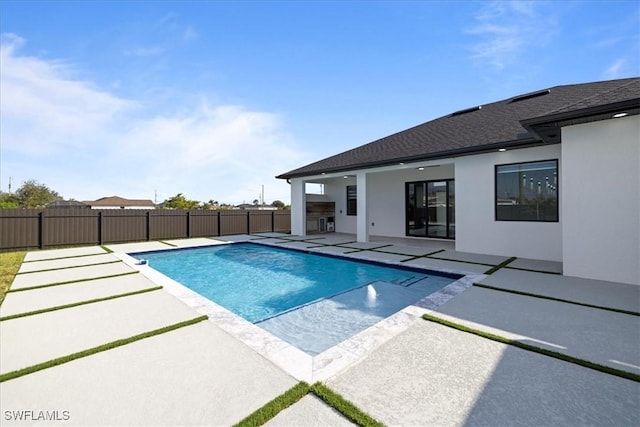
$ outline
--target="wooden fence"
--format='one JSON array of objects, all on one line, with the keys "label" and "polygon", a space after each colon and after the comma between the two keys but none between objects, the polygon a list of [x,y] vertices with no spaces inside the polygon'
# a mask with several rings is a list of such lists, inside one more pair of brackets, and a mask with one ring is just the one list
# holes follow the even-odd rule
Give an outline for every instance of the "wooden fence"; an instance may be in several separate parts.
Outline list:
[{"label": "wooden fence", "polygon": [[290,211],[233,210],[229,211],[189,210],[102,210],[67,208],[54,208],[50,209],[0,209],[0,251],[80,245],[98,245],[113,243],[196,237],[212,237],[237,234],[247,234],[265,232],[290,232]]}]

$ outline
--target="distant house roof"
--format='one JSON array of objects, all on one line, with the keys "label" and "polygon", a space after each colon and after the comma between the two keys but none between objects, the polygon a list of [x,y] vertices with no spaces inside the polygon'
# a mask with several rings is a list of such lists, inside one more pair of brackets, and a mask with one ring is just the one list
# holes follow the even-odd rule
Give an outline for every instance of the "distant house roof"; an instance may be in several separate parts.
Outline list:
[{"label": "distant house roof", "polygon": [[283,179],[381,166],[407,162],[442,158],[486,152],[501,148],[521,148],[548,143],[560,143],[559,125],[563,125],[611,118],[611,111],[620,108],[631,114],[637,114],[640,107],[640,77],[590,83],[558,86],[517,96],[485,105],[464,109],[372,142],[285,173],[276,177]]},{"label": "distant house roof", "polygon": [[116,206],[118,207],[123,206],[127,207],[131,206],[142,207],[156,207],[152,200],[146,199],[127,199],[117,196],[112,196],[108,197],[104,197],[93,201],[88,201],[82,202],[93,207],[111,207]]},{"label": "distant house roof", "polygon": [[45,206],[47,208],[67,208],[72,207],[89,208],[89,206],[82,202],[73,200],[57,200],[55,201],[50,203]]}]

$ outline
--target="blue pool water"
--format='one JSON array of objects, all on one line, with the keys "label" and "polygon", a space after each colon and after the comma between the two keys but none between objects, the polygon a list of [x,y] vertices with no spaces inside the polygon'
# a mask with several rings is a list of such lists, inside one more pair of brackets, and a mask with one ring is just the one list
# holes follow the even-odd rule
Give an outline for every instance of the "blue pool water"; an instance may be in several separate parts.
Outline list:
[{"label": "blue pool water", "polygon": [[455,278],[429,274],[422,270],[397,268],[247,243],[199,248],[134,254],[138,258],[147,259],[151,267],[251,322],[258,325],[310,354],[317,354],[456,280]]}]

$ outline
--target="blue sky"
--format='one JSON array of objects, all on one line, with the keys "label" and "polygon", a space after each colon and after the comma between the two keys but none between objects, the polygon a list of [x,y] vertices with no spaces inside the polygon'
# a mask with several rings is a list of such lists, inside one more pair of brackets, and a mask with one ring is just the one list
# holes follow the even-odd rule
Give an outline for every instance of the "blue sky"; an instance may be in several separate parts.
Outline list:
[{"label": "blue sky", "polygon": [[166,199],[182,191],[188,198],[237,204],[257,200],[264,184],[265,201],[290,201],[289,185],[273,176],[457,110],[557,85],[640,76],[640,3],[636,1],[288,1],[0,1],[1,71],[0,104],[0,189],[7,191],[10,176],[14,190],[25,180],[34,179],[59,192],[63,197],[86,200],[113,195],[131,198]]}]

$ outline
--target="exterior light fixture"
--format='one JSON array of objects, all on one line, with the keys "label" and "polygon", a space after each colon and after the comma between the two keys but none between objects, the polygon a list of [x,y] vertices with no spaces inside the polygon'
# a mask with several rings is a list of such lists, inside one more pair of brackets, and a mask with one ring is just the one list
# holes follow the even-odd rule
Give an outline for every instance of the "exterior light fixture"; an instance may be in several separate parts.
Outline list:
[{"label": "exterior light fixture", "polygon": [[405,163],[401,162],[398,164],[402,166],[403,165],[405,165]]},{"label": "exterior light fixture", "polygon": [[497,151],[501,152],[505,152],[508,150],[505,148],[501,148]]},{"label": "exterior light fixture", "polygon": [[424,170],[424,167],[418,167],[417,170],[421,170],[420,171]]},{"label": "exterior light fixture", "polygon": [[344,179],[348,179],[348,176],[346,175],[343,176]]},{"label": "exterior light fixture", "polygon": [[619,112],[621,113],[617,113],[612,116],[614,118],[619,118],[627,116],[629,114],[626,112]]}]

